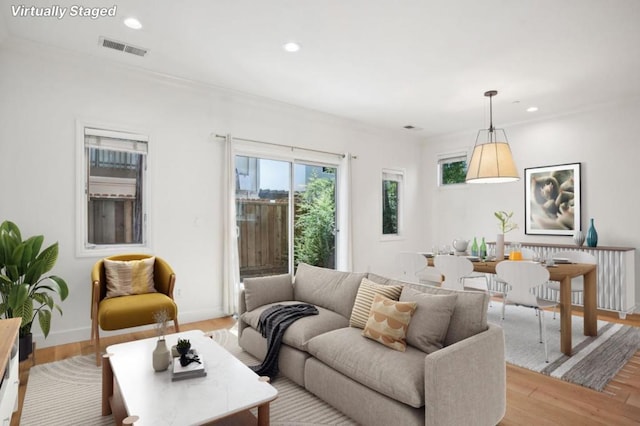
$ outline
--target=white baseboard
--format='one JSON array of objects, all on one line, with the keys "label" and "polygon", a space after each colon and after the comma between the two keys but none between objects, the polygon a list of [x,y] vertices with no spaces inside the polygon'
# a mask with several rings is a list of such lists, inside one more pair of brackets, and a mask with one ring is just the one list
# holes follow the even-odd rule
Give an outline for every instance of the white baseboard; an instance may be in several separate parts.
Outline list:
[{"label": "white baseboard", "polygon": [[[34,333],[33,340],[37,344],[36,349],[90,340],[91,332],[91,324],[89,323],[80,328],[64,330],[52,330],[45,340],[43,333]],[[207,310],[183,312],[179,312],[179,323],[183,324],[215,318],[219,318],[227,316],[223,311],[221,307],[213,310]],[[106,337],[152,329],[153,325],[135,327],[121,330],[109,331],[100,330],[100,337]]]}]

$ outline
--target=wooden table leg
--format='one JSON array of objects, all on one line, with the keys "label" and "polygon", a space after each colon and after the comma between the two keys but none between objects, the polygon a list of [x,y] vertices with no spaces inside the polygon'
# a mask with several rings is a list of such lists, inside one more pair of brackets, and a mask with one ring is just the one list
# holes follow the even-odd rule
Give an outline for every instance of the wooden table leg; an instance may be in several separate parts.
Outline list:
[{"label": "wooden table leg", "polygon": [[597,336],[597,267],[594,267],[591,271],[587,272],[584,276],[583,298],[584,306],[584,335],[591,336]]},{"label": "wooden table leg", "polygon": [[108,415],[112,413],[110,402],[109,400],[112,398],[113,394],[114,382],[113,373],[110,362],[107,355],[103,355],[102,364],[102,416]]},{"label": "wooden table leg", "polygon": [[560,311],[561,345],[561,352],[568,356],[571,356],[572,350],[572,323],[571,300],[571,277],[565,276],[560,284]]},{"label": "wooden table leg", "polygon": [[270,411],[269,402],[266,403],[259,406],[258,407],[258,413],[257,422],[258,426],[269,426],[270,422]]}]

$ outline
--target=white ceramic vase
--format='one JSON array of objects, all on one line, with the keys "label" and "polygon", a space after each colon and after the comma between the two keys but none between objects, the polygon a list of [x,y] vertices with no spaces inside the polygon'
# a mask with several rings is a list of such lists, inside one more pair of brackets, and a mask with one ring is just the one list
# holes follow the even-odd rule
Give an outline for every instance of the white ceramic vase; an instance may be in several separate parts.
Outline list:
[{"label": "white ceramic vase", "polygon": [[503,260],[504,258],[504,234],[497,234],[496,238],[495,253],[496,260]]},{"label": "white ceramic vase", "polygon": [[169,366],[171,362],[171,354],[168,348],[164,339],[159,339],[155,348],[152,355],[152,361],[154,370],[158,372],[166,370]]},{"label": "white ceramic vase", "polygon": [[585,236],[583,232],[580,230],[576,230],[573,236],[574,244],[575,242],[576,246],[580,247],[584,244],[585,240]]}]

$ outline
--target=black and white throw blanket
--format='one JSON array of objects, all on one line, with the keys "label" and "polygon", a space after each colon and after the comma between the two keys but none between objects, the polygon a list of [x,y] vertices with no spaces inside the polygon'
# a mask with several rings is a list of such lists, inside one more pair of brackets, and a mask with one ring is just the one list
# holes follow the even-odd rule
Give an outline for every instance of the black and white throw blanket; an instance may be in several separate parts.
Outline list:
[{"label": "black and white throw blanket", "polygon": [[249,367],[260,376],[268,376],[272,381],[279,371],[278,362],[279,353],[283,336],[287,328],[295,321],[306,316],[317,315],[318,311],[315,306],[308,304],[296,304],[292,305],[275,305],[268,308],[260,314],[258,329],[262,336],[267,339],[268,349],[262,364]]}]

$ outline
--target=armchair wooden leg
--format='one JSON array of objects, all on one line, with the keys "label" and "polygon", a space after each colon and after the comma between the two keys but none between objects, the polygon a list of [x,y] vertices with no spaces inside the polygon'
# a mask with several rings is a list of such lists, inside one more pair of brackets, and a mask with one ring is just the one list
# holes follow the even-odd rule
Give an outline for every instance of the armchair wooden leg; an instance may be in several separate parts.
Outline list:
[{"label": "armchair wooden leg", "polygon": [[174,328],[176,333],[180,332],[179,324],[177,318],[174,318],[173,320],[174,324]]},{"label": "armchair wooden leg", "polygon": [[96,359],[96,366],[100,366],[101,364],[101,357],[102,359],[100,341],[98,331],[95,331],[94,343],[95,347]]},{"label": "armchair wooden leg", "polygon": [[97,314],[95,311],[92,317],[91,332],[91,344],[93,344],[95,349],[96,359],[96,366],[101,366],[101,350],[99,334],[99,326],[97,318]]}]

